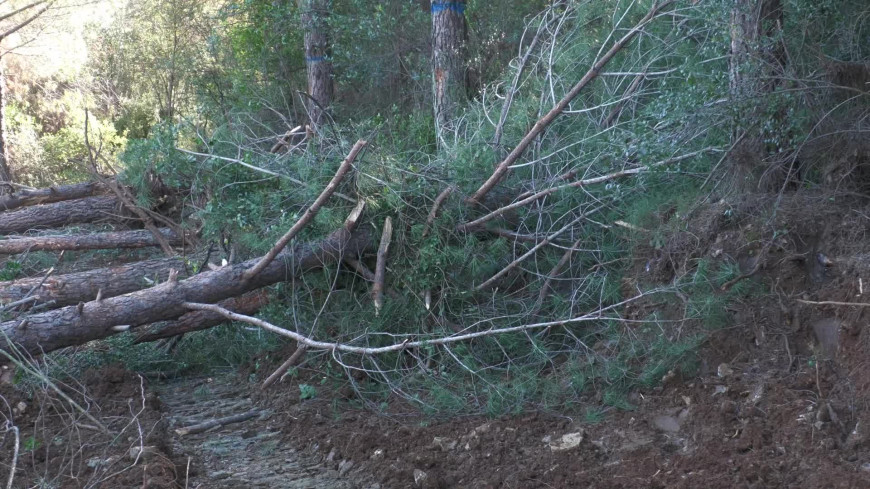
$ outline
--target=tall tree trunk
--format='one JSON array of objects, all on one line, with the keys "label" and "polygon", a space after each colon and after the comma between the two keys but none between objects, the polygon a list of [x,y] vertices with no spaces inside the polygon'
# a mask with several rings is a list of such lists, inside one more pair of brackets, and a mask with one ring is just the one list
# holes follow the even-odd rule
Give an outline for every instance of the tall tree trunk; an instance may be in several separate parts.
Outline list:
[{"label": "tall tree trunk", "polygon": [[8,93],[7,88],[5,66],[2,58],[0,58],[0,181],[5,182],[12,182],[12,174],[9,167],[7,131],[6,114],[6,109]]},{"label": "tall tree trunk", "polygon": [[775,90],[777,75],[785,65],[784,53],[780,43],[771,44],[771,40],[782,29],[783,9],[781,0],[736,0],[731,13],[731,51],[729,73],[729,84],[733,105],[738,108],[737,119],[740,125],[733,133],[734,146],[731,159],[739,166],[735,169],[739,179],[764,186],[779,185],[778,181],[760,182],[762,175],[772,175],[762,162],[769,153],[765,147],[758,107],[766,102],[765,97]]},{"label": "tall tree trunk", "polygon": [[331,55],[330,33],[328,21],[331,5],[331,0],[297,0],[301,12],[302,24],[304,31],[305,57],[307,67],[309,103],[307,104],[310,121],[313,128],[317,129],[323,122],[333,99],[333,69]]},{"label": "tall tree trunk", "polygon": [[465,48],[467,33],[465,14],[466,0],[455,1],[431,0],[433,43],[433,98],[436,133],[439,145],[444,145],[450,132],[454,130],[453,123],[456,107],[465,97]]}]

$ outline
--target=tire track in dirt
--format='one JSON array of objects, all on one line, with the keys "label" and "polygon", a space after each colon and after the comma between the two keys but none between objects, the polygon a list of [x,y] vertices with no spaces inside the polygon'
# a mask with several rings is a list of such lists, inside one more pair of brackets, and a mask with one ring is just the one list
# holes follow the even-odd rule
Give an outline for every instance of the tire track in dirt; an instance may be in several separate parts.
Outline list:
[{"label": "tire track in dirt", "polygon": [[[280,489],[323,488],[349,489],[368,486],[352,480],[356,475],[351,466],[340,466],[338,470],[327,467],[317,459],[284,441],[284,436],[269,410],[263,410],[259,416],[244,422],[227,425],[200,433],[181,436],[176,433],[176,429],[218,418],[244,413],[256,408],[248,394],[248,387],[240,384],[239,379],[229,375],[215,378],[188,378],[165,382],[157,387],[169,425],[172,450],[179,464],[179,480],[186,483],[188,488],[217,489],[268,488]],[[183,463],[189,457],[189,470]]]}]

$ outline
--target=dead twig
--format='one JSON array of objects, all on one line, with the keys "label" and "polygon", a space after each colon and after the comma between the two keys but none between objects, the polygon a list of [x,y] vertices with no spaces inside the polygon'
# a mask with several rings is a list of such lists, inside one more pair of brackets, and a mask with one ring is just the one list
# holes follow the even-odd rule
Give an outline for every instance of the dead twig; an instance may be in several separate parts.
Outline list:
[{"label": "dead twig", "polygon": [[479,338],[549,328],[583,322],[597,321],[611,318],[604,314],[609,311],[617,310],[625,305],[647,296],[664,291],[657,289],[646,292],[612,305],[601,308],[583,315],[561,320],[521,325],[512,327],[496,328],[464,334],[457,334],[439,338],[415,341],[405,340],[399,343],[377,348],[353,346],[348,344],[333,342],[325,342],[312,339],[301,334],[275,325],[261,319],[232,312],[216,305],[186,302],[182,305],[189,309],[215,312],[224,316],[231,320],[248,323],[266,330],[292,339],[313,349],[329,351],[337,351],[365,355],[378,355],[407,349],[441,345],[448,345],[453,343],[464,342]]},{"label": "dead twig", "polygon": [[292,367],[298,364],[304,356],[307,350],[307,345],[299,345],[292,355],[277,369],[263,382],[261,389],[265,390],[278,380]]},{"label": "dead twig", "polygon": [[203,432],[216,427],[224,426],[230,424],[242,422],[258,416],[261,412],[260,410],[256,409],[247,412],[208,421],[177,429],[174,432],[179,436],[184,436]]},{"label": "dead twig", "polygon": [[510,166],[515,163],[533,141],[558,117],[589,83],[596,79],[603,69],[616,54],[623,48],[645,27],[647,23],[654,19],[660,11],[673,2],[673,0],[667,0],[660,3],[655,3],[647,14],[605,53],[589,70],[573,88],[545,115],[539,120],[514,149],[502,162],[498,164],[494,172],[478,190],[468,199],[470,203],[480,203],[485,195],[491,191],[501,180],[509,170]]},{"label": "dead twig", "polygon": [[475,290],[481,290],[489,286],[525,260],[533,255],[540,249],[547,245],[559,236],[570,229],[580,221],[586,219],[588,215],[596,212],[603,208],[603,205],[591,211],[583,214],[552,234],[543,239],[523,255],[513,261],[500,271],[484,282],[476,287]]},{"label": "dead twig", "polygon": [[797,302],[810,305],[831,305],[835,306],[858,307],[870,307],[870,303],[853,303],[849,302],[827,301],[811,301],[807,300],[797,299]]}]

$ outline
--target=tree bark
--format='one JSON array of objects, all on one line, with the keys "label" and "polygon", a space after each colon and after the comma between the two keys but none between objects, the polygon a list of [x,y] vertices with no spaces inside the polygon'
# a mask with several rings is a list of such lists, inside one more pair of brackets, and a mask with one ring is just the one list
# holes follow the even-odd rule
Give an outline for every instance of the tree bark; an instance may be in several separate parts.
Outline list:
[{"label": "tree bark", "polygon": [[465,48],[467,36],[467,27],[464,13],[466,5],[466,0],[455,1],[431,0],[433,43],[432,51],[433,65],[433,98],[436,133],[439,145],[444,145],[448,134],[454,130],[453,124],[456,106],[465,98]]},{"label": "tree bark", "polygon": [[[136,344],[155,341],[197,331],[208,329],[223,323],[230,322],[222,315],[209,311],[190,311],[175,320],[149,325],[141,330],[135,340]],[[218,303],[223,308],[242,314],[253,315],[269,302],[269,294],[264,290],[256,290],[237,297],[227,299]]]},{"label": "tree bark", "polygon": [[8,94],[6,76],[5,64],[0,57],[0,181],[11,183],[13,179],[8,160],[7,127],[5,112]]},{"label": "tree bark", "polygon": [[333,99],[333,68],[331,56],[331,44],[328,20],[331,7],[331,0],[297,0],[301,14],[304,33],[305,56],[308,79],[308,93],[310,97],[308,108],[309,118],[312,126],[317,132],[324,121]]},{"label": "tree bark", "polygon": [[111,196],[99,196],[30,207],[10,212],[0,213],[0,235],[16,234],[35,229],[56,228],[71,224],[88,223],[106,219],[117,218],[121,213],[119,204],[116,198]]},{"label": "tree bark", "polygon": [[[0,254],[17,254],[32,251],[89,250],[100,249],[125,249],[151,247],[155,247],[160,245],[152,233],[146,230],[131,230],[133,231],[110,232],[81,235],[64,235],[14,238],[0,241]],[[179,245],[183,242],[177,235],[166,228],[161,228],[160,232],[170,244]]]},{"label": "tree bark", "polygon": [[132,263],[115,267],[98,269],[56,276],[27,278],[6,282],[0,282],[0,303],[8,304],[25,298],[29,296],[36,297],[36,304],[54,301],[54,307],[60,307],[95,300],[98,294],[104,299],[143,289],[155,283],[165,282],[169,277],[170,269],[175,269],[183,276],[187,276],[185,259],[178,257],[173,257]]},{"label": "tree bark", "polygon": [[208,272],[204,272],[182,281],[170,280],[158,286],[124,295],[32,315],[24,319],[0,323],[0,343],[8,350],[10,342],[25,353],[38,354],[107,337],[129,328],[177,318],[190,311],[184,303],[213,303],[298,276],[306,271],[335,263],[345,254],[358,254],[368,249],[371,239],[365,229],[355,232],[342,227],[318,243],[298,246],[281,254],[257,275],[246,281],[242,279],[242,274],[256,263],[258,259]]},{"label": "tree bark", "polygon": [[42,189],[30,190],[17,190],[10,194],[6,195],[0,196],[0,211],[8,211],[22,207],[79,199],[89,197],[106,193],[107,189],[97,182],[87,182],[78,184],[64,185]]}]

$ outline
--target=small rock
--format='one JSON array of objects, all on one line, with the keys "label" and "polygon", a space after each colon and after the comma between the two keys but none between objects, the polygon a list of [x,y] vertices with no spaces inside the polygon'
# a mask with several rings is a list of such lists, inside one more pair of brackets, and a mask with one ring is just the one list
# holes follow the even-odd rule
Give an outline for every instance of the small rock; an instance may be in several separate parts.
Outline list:
[{"label": "small rock", "polygon": [[870,472],[870,462],[866,462],[868,463],[863,463],[860,467],[861,470],[865,472]]},{"label": "small rock", "polygon": [[751,404],[756,405],[762,400],[764,393],[764,385],[760,383],[753,390],[750,394],[747,402]]},{"label": "small rock", "polygon": [[664,415],[660,416],[656,416],[652,421],[655,428],[662,431],[672,433],[677,433],[680,429],[680,425],[677,419],[672,416],[667,416]]},{"label": "small rock", "polygon": [[416,487],[423,487],[429,477],[427,473],[419,469],[415,469],[413,473],[414,480]]},{"label": "small rock", "polygon": [[733,375],[733,369],[730,368],[727,363],[721,363],[717,368],[717,375],[722,378],[724,378]]},{"label": "small rock", "polygon": [[863,423],[859,420],[856,424],[855,428],[851,431],[846,440],[845,447],[850,450],[860,448],[865,445],[870,434]]},{"label": "small rock", "polygon": [[385,453],[383,449],[376,449],[372,454],[370,457],[371,460],[380,460],[384,458],[385,457]]},{"label": "small rock", "polygon": [[329,453],[326,458],[326,462],[331,462],[335,459],[336,455],[336,450],[333,448]]},{"label": "small rock", "polygon": [[729,389],[725,386],[721,385],[716,385],[714,388],[714,392],[712,396],[716,396],[717,395],[726,393]]},{"label": "small rock", "polygon": [[565,434],[557,440],[549,442],[550,449],[554,452],[560,452],[569,450],[575,448],[580,445],[584,438],[585,432],[581,431],[579,432],[569,433]]},{"label": "small rock", "polygon": [[354,465],[353,461],[348,460],[345,460],[341,461],[338,468],[339,474],[340,477],[344,477],[351,469]]},{"label": "small rock", "polygon": [[23,414],[26,410],[28,408],[28,404],[22,401],[21,401],[17,403],[15,407],[18,413],[19,414]]},{"label": "small rock", "polygon": [[445,452],[454,450],[458,444],[457,440],[447,437],[434,437],[433,442],[433,446],[439,448]]}]

